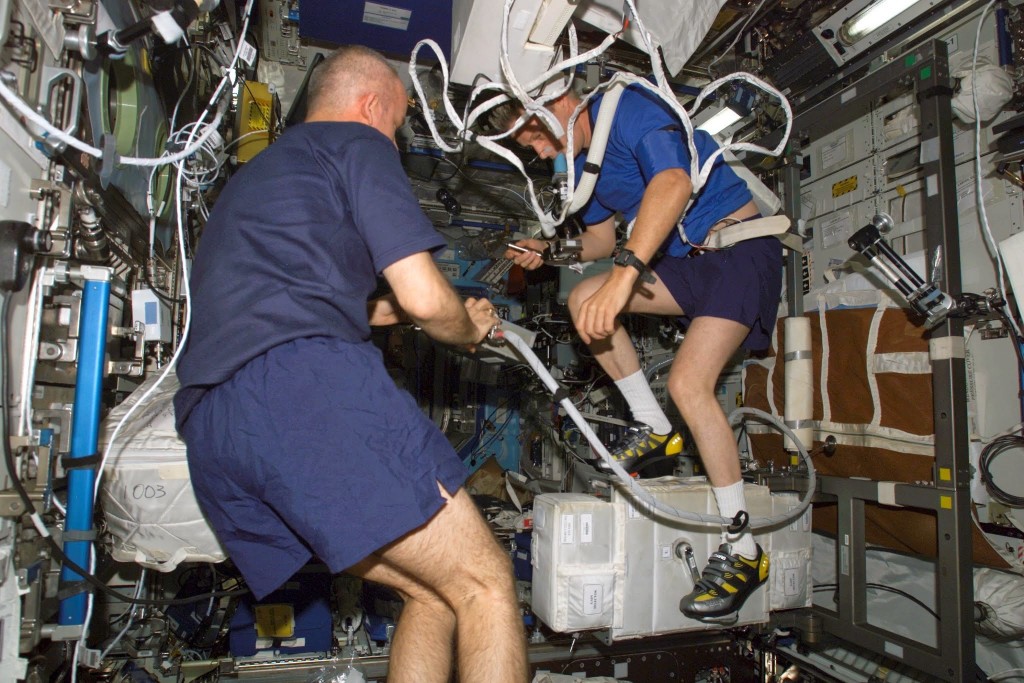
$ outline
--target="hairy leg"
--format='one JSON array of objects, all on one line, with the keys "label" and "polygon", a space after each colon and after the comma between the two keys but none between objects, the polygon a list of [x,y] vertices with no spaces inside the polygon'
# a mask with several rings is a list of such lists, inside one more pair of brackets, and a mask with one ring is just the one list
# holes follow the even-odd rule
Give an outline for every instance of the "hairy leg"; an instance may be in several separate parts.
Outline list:
[{"label": "hairy leg", "polygon": [[427,524],[379,550],[376,554],[384,563],[414,578],[443,599],[455,614],[459,679],[463,683],[524,683],[527,679],[526,643],[509,558],[499,545],[468,494],[462,489],[452,496],[439,487],[447,502]]},{"label": "hairy leg", "polygon": [[346,571],[364,579],[391,587],[403,597],[404,605],[392,641],[388,678],[389,683],[447,683],[451,679],[456,619],[455,614],[442,597],[416,579],[376,555],[372,555]]}]

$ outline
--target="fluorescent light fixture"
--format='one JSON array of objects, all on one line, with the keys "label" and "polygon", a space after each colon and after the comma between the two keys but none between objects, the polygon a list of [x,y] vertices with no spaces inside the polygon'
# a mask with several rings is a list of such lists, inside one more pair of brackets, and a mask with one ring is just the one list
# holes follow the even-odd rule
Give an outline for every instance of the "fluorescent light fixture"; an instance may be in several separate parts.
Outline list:
[{"label": "fluorescent light fixture", "polygon": [[887,22],[919,2],[921,0],[877,0],[844,22],[840,28],[839,35],[841,41],[847,45],[852,45]]},{"label": "fluorescent light fixture", "polygon": [[697,128],[703,130],[712,136],[716,135],[736,122],[743,118],[741,114],[726,105]]}]

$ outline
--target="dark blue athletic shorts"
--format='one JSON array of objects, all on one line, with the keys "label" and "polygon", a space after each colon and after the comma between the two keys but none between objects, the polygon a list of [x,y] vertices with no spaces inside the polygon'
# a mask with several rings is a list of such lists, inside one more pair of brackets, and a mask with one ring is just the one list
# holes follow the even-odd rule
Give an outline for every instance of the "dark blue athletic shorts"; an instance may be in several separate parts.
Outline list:
[{"label": "dark blue athletic shorts", "polygon": [[439,429],[423,414],[410,395],[397,387],[386,371],[380,351],[370,343],[350,343],[328,338],[309,338],[285,343],[249,362],[228,381],[209,390],[192,411],[182,428],[195,495],[218,537],[258,600],[280,586],[315,554],[335,573],[355,564],[374,551],[426,523],[444,504],[437,482],[453,495],[466,480],[467,471]]},{"label": "dark blue athletic shorts", "polygon": [[729,248],[716,251],[707,251],[692,257],[663,256],[654,266],[655,271],[684,312],[681,320],[686,327],[696,318],[705,316],[733,320],[751,328],[741,347],[750,350],[759,350],[769,347],[776,320],[782,285],[782,245],[775,237],[764,237],[741,242]]}]

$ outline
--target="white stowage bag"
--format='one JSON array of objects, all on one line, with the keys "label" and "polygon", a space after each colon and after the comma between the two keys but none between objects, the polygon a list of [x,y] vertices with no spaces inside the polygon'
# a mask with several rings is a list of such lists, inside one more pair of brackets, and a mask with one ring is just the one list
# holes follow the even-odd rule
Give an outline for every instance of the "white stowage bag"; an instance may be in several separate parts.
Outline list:
[{"label": "white stowage bag", "polygon": [[997,639],[1016,640],[1024,637],[1024,578],[1018,574],[989,568],[976,568],[974,572],[974,601],[981,613],[980,619],[976,620],[975,627],[978,632]]},{"label": "white stowage bag", "polygon": [[[182,562],[220,562],[226,559],[226,554],[199,508],[190,481],[185,445],[176,432],[172,399],[179,386],[173,371],[149,397],[146,403],[134,412],[119,432],[104,467],[100,501],[112,543],[112,555],[117,561],[133,562],[164,572],[171,571]],[[157,380],[158,374],[145,382],[124,402],[112,410],[101,426],[98,446],[102,454],[122,417]]]},{"label": "white stowage bag", "polygon": [[960,80],[960,90],[952,99],[953,114],[966,123],[975,123],[974,95],[977,94],[978,112],[983,123],[997,115],[1010,101],[1013,95],[1013,81],[1003,69],[993,64],[986,58],[979,58],[974,70],[972,58],[966,57],[951,69],[953,77]]}]

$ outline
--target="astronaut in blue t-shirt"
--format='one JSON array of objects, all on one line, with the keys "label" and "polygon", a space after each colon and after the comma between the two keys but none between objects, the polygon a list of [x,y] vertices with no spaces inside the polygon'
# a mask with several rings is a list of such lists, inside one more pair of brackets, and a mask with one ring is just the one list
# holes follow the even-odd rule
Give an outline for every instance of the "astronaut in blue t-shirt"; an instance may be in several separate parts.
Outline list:
[{"label": "astronaut in blue t-shirt", "polygon": [[[732,518],[746,508],[736,442],[714,391],[720,374],[739,348],[758,349],[769,346],[781,289],[781,245],[772,237],[744,241],[728,249],[715,251],[698,248],[712,230],[760,215],[746,184],[720,159],[682,220],[687,242],[676,226],[693,193],[690,158],[682,124],[669,106],[643,87],[631,84],[620,96],[593,196],[580,212],[584,223],[582,262],[610,257],[616,249],[615,215],[635,222],[631,233],[617,253],[612,269],[583,281],[570,293],[568,304],[577,331],[623,394],[637,424],[611,455],[628,470],[651,458],[679,453],[682,443],[648,385],[630,337],[617,320],[623,311],[679,317],[688,328],[669,375],[668,389],[696,443],[723,517]],[[713,554],[701,579],[679,607],[690,617],[727,623],[756,588],[767,580],[768,558],[747,528],[742,534],[728,534],[720,550]],[[534,116],[515,134],[516,142],[548,160],[565,151],[566,137],[558,139]],[[580,177],[603,98],[599,95],[577,118],[574,131],[576,178]],[[529,238],[518,243],[534,251],[505,253],[528,270],[540,267],[546,242]],[[564,127],[581,99],[571,92],[547,105]],[[523,111],[512,102],[494,109],[491,121],[507,131]],[[701,162],[718,146],[708,134],[698,130],[694,142]],[[640,280],[644,274],[654,274],[651,283]]]}]

